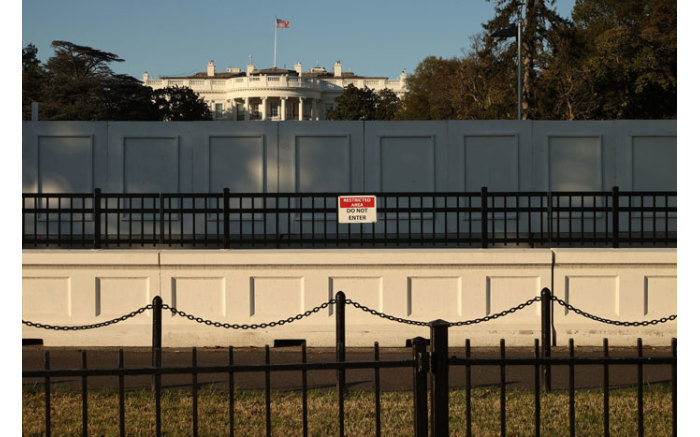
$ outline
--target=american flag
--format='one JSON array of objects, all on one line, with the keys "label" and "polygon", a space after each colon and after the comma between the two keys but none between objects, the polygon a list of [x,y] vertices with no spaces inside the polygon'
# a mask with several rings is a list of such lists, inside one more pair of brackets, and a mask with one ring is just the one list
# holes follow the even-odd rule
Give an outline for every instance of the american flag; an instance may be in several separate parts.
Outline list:
[{"label": "american flag", "polygon": [[277,19],[276,20],[276,27],[281,28],[289,28],[290,26],[290,22],[285,20]]}]

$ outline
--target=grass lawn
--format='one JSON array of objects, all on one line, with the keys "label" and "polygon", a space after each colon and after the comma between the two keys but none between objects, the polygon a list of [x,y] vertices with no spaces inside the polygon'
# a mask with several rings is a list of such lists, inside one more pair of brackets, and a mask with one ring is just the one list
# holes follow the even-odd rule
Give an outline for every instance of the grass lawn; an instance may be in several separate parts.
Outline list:
[{"label": "grass lawn", "polygon": [[[206,386],[198,391],[198,430],[200,436],[228,436],[228,391]],[[398,391],[381,393],[382,436],[411,436],[413,432],[413,392]],[[51,398],[52,418],[52,436],[79,436],[82,429],[81,392],[70,389],[53,388]],[[650,385],[644,389],[644,412],[645,434],[652,436],[670,436],[672,432],[671,388],[667,385]],[[97,436],[115,436],[119,434],[118,391],[111,390],[89,390],[89,434]],[[179,436],[192,434],[192,394],[185,390],[169,390],[162,393],[162,435]],[[265,436],[265,394],[257,391],[235,391],[235,434],[241,436]],[[500,431],[500,390],[496,388],[474,388],[472,392],[472,428],[474,436],[498,436]],[[271,408],[272,436],[302,435],[302,393],[273,391]],[[333,391],[308,391],[309,435],[318,436],[338,435],[337,407],[337,394]],[[375,435],[374,393],[357,391],[348,393],[345,399],[345,430],[347,436],[364,436]],[[126,434],[136,436],[149,436],[155,433],[155,402],[149,389],[126,392]],[[509,388],[507,392],[507,436],[534,436],[534,392],[523,389]],[[583,436],[603,435],[603,390],[578,390],[575,395],[576,421],[576,434]],[[610,395],[610,419],[611,435],[637,435],[637,388],[611,390]],[[568,436],[568,392],[542,393],[542,436]],[[27,436],[45,436],[44,423],[45,399],[42,386],[24,388],[22,395],[22,435]],[[450,394],[450,435],[466,436],[465,390],[453,390]]]}]

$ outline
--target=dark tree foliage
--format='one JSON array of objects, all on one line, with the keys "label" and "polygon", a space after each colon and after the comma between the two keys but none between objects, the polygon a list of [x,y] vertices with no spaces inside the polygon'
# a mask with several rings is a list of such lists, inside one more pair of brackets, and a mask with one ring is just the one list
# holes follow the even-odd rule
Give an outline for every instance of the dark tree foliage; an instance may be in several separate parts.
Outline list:
[{"label": "dark tree foliage", "polygon": [[201,99],[190,89],[168,89],[155,91],[144,85],[139,80],[128,75],[114,73],[110,67],[111,63],[124,61],[115,54],[65,41],[53,41],[54,54],[43,67],[36,56],[37,49],[31,44],[23,49],[23,119],[28,120],[31,115],[31,101],[40,102],[40,120],[105,120],[126,121],[211,120],[211,114]]},{"label": "dark tree foliage", "polygon": [[[523,119],[649,119],[676,118],[677,81],[676,2],[672,0],[577,0],[570,20],[563,19],[554,10],[554,0],[528,0],[523,3],[524,19],[522,34],[522,67]],[[442,59],[431,56],[424,59],[407,79],[408,88],[399,119],[515,119],[517,112],[517,38],[496,37],[492,34],[499,29],[511,28],[518,21],[519,0],[490,0],[495,6],[495,17],[483,25],[484,32],[473,37],[472,45],[461,58]]]},{"label": "dark tree foliage", "polygon": [[30,43],[22,50],[22,117],[25,121],[31,118],[31,103],[40,101],[42,93],[42,88],[46,73],[37,57],[38,50],[34,45]]},{"label": "dark tree foliage", "polygon": [[153,92],[156,110],[161,120],[166,121],[185,121],[208,120],[212,120],[212,113],[207,105],[191,88],[174,86],[155,90]]},{"label": "dark tree foliage", "polygon": [[328,111],[326,118],[330,120],[392,120],[402,103],[393,91],[386,89],[381,90],[377,93],[365,86],[364,88],[357,88],[353,84],[349,84],[343,91],[343,93],[335,99],[336,106]]}]

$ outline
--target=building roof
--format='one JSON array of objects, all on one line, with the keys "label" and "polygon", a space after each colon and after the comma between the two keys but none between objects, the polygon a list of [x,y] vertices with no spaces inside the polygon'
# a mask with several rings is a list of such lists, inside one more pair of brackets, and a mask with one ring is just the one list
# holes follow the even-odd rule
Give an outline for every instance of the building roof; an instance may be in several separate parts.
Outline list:
[{"label": "building roof", "polygon": [[298,73],[294,70],[282,69],[274,67],[276,68],[272,68],[257,70],[253,70],[252,75],[281,75],[298,76]]},{"label": "building roof", "polygon": [[[268,69],[252,70],[251,76],[269,75],[286,75],[296,77],[300,75],[294,70],[278,68],[266,68]],[[330,71],[309,71],[301,73],[301,77],[311,79],[315,78],[324,79],[331,79],[335,78],[334,72]],[[207,72],[198,72],[188,76],[161,76],[160,79],[207,79],[212,78]],[[213,78],[215,79],[225,79],[237,77],[246,77],[246,71],[240,72],[215,72]],[[389,79],[386,77],[378,77],[358,76],[351,72],[341,72],[341,78],[346,79]]]}]

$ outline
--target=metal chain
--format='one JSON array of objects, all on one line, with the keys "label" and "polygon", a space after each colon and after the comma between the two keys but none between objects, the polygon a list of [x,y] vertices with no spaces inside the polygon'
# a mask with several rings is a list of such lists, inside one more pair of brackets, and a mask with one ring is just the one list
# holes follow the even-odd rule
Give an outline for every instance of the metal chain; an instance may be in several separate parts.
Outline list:
[{"label": "metal chain", "polygon": [[22,323],[28,326],[45,329],[67,331],[74,331],[100,328],[121,322],[133,317],[153,308],[152,303],[145,306],[122,316],[108,321],[89,325],[69,326],[61,326],[44,324],[22,320]]},{"label": "metal chain", "polygon": [[335,299],[331,299],[312,309],[288,318],[267,323],[253,324],[235,324],[223,323],[206,319],[192,315],[166,304],[161,305],[163,309],[171,311],[172,313],[196,322],[210,326],[219,327],[227,329],[241,329],[245,330],[250,329],[264,329],[270,327],[281,326],[285,324],[300,320],[328,307],[330,305],[336,303]]},{"label": "metal chain", "polygon": [[465,326],[485,322],[499,318],[516,312],[523,309],[528,306],[536,302],[541,300],[541,296],[537,296],[507,310],[502,311],[502,312],[475,319],[458,322],[450,323],[449,327],[450,326]]},{"label": "metal chain", "polygon": [[632,327],[655,325],[677,319],[677,315],[672,315],[658,319],[638,322],[632,322],[612,320],[597,316],[591,314],[574,307],[556,296],[552,295],[552,299],[569,310],[577,314],[596,321],[617,326],[634,326]]},{"label": "metal chain", "polygon": [[[492,320],[518,311],[542,299],[538,296],[537,296],[510,309],[481,318],[457,322],[448,323],[450,327],[455,326],[463,326],[475,324]],[[361,310],[369,313],[373,315],[393,321],[418,326],[429,326],[429,322],[424,322],[406,319],[386,314],[369,308],[351,300],[352,299],[346,299],[347,303]]]},{"label": "metal chain", "polygon": [[428,322],[424,322],[406,319],[390,315],[371,309],[356,302],[350,299],[346,299],[346,303],[351,305],[361,310],[369,313],[373,315],[393,321],[401,323],[419,326],[429,326]]}]

